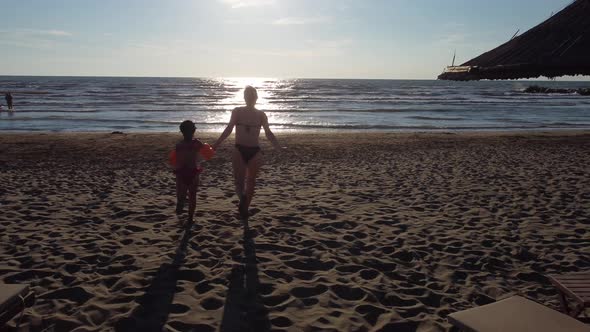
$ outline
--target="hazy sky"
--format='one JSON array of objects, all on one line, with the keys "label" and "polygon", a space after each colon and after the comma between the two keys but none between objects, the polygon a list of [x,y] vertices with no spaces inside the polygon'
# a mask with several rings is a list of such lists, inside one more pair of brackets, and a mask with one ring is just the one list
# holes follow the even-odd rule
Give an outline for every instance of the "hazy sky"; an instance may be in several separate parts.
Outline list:
[{"label": "hazy sky", "polygon": [[188,76],[199,77],[244,76],[294,78],[434,78],[451,62],[453,51],[457,49],[457,64],[465,61],[508,40],[519,28],[522,33],[569,4],[570,0],[272,0],[0,0],[0,75],[90,75],[113,76]]}]

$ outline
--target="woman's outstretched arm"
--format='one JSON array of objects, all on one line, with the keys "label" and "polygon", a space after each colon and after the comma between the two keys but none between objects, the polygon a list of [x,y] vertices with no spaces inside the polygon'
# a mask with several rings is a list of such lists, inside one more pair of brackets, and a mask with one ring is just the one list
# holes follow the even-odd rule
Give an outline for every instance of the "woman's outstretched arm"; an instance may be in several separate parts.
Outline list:
[{"label": "woman's outstretched arm", "polygon": [[237,109],[233,109],[230,120],[227,126],[221,135],[213,145],[213,149],[217,149],[220,144],[231,134],[236,123],[236,113]]},{"label": "woman's outstretched arm", "polygon": [[262,123],[265,133],[265,135],[267,138],[277,150],[281,148],[278,142],[278,141],[270,129],[268,121],[268,119],[265,113],[261,113],[263,114]]}]

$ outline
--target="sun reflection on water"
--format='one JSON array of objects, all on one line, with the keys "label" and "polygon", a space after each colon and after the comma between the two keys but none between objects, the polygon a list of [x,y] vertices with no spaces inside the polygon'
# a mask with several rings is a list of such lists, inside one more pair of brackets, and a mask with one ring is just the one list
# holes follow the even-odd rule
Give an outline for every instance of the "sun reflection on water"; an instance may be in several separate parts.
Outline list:
[{"label": "sun reflection on water", "polygon": [[243,106],[244,104],[243,92],[245,87],[249,85],[257,89],[258,95],[257,107],[263,109],[269,110],[272,106],[269,101],[273,98],[273,93],[279,80],[274,78],[266,78],[246,77],[244,78],[226,78],[222,79],[223,83],[229,91],[235,91],[234,94],[225,99],[221,100],[222,105],[236,105],[233,107]]}]

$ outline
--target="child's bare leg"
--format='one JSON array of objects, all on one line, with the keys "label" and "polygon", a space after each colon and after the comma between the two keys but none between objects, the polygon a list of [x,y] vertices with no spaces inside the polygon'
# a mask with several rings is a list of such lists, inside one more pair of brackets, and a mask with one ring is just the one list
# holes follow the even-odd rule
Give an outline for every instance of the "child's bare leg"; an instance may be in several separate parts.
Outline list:
[{"label": "child's bare leg", "polygon": [[197,176],[194,181],[189,188],[189,212],[188,210],[189,216],[189,220],[192,222],[194,220],[194,216],[196,208],[196,203],[198,187],[198,180],[199,182],[198,176]]},{"label": "child's bare leg", "polygon": [[183,210],[187,192],[187,188],[186,184],[177,177],[176,180],[176,193],[177,197],[176,212],[178,214],[180,214]]}]

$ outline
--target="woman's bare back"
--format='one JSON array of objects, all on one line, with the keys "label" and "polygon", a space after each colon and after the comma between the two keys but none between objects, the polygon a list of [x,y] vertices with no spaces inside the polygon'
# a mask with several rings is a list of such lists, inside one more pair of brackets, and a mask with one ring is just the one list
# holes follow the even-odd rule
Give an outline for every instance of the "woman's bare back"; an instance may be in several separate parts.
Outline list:
[{"label": "woman's bare back", "polygon": [[261,111],[254,108],[244,107],[239,107],[232,112],[234,112],[236,131],[235,143],[239,145],[250,147],[255,147],[259,146],[259,135],[262,127],[266,120],[266,115]]}]

